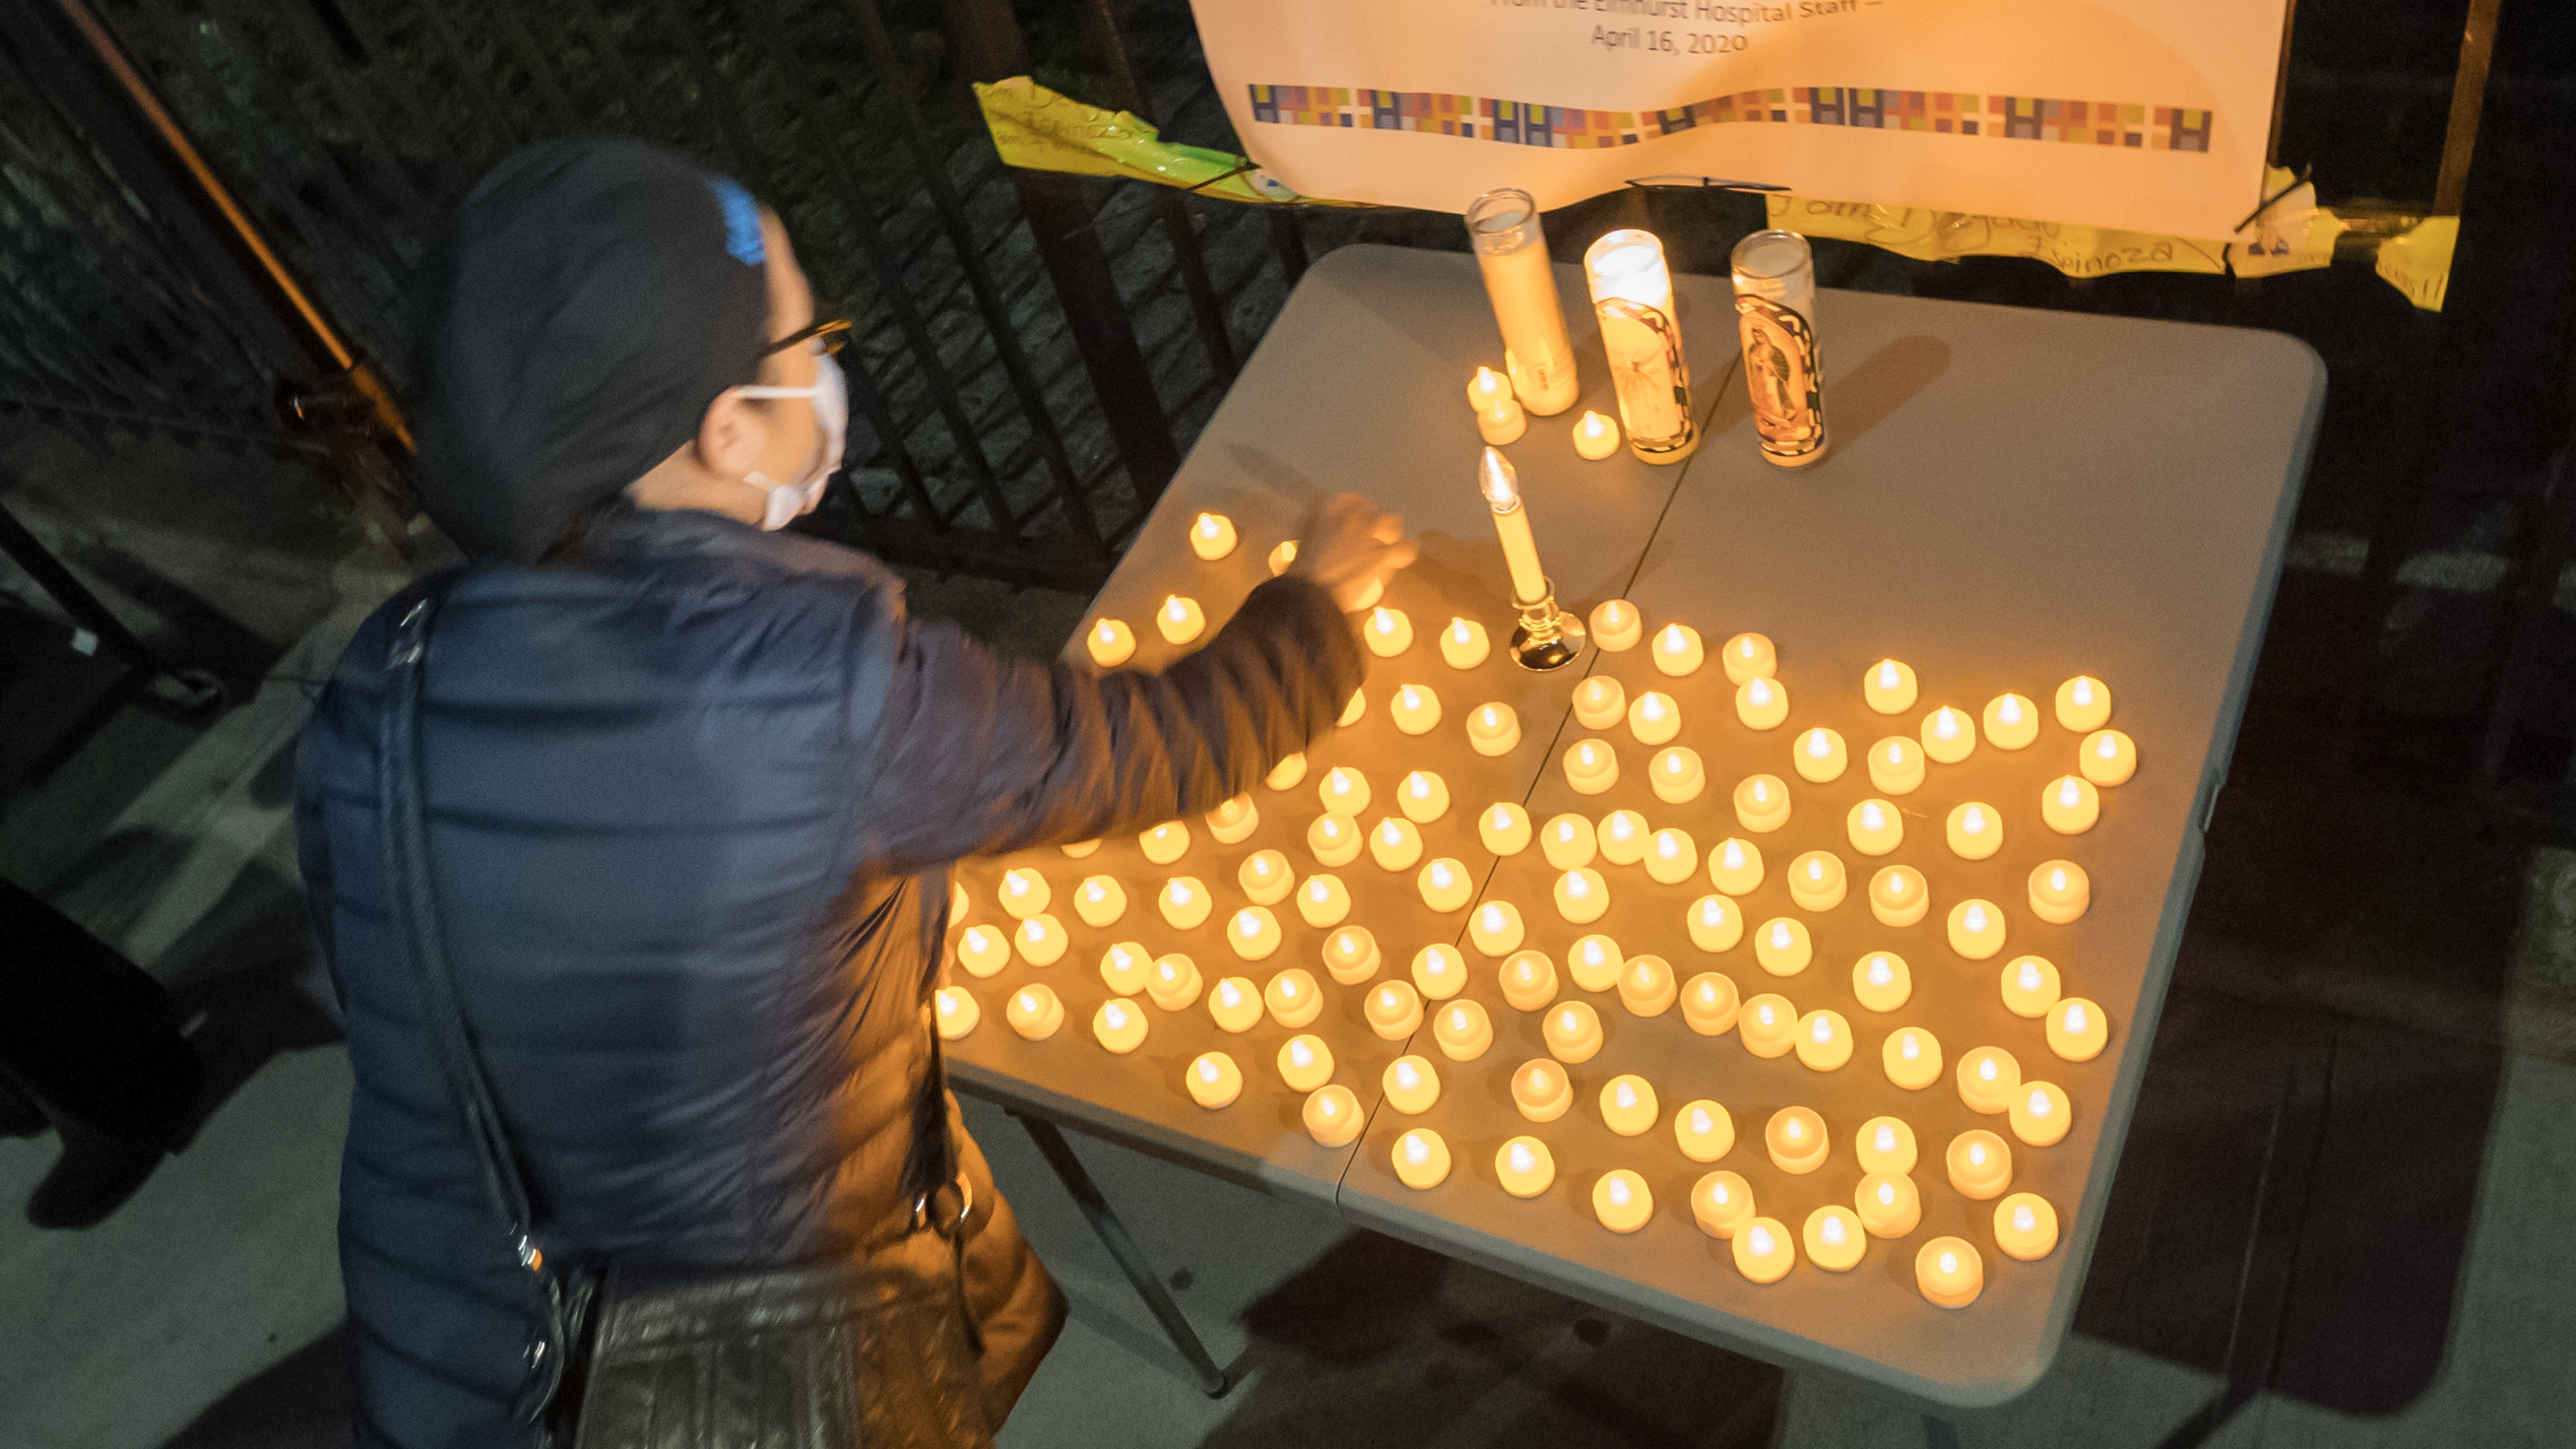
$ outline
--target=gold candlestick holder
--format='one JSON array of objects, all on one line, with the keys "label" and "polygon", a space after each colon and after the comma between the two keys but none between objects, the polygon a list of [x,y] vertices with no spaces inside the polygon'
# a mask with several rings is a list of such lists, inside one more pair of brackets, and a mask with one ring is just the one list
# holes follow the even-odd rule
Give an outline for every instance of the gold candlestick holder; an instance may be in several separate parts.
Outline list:
[{"label": "gold candlestick holder", "polygon": [[1546,593],[1538,600],[1513,599],[1520,617],[1509,638],[1509,652],[1514,663],[1533,672],[1553,671],[1571,663],[1580,655],[1587,635],[1581,618],[1559,607],[1551,580],[1546,580]]}]

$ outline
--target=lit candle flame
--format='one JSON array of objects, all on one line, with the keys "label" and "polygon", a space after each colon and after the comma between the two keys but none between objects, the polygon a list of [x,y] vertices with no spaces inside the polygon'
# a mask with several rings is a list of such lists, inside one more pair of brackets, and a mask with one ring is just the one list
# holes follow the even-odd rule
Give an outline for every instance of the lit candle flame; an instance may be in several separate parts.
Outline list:
[{"label": "lit candle flame", "polygon": [[1822,862],[1815,860],[1809,860],[1808,871],[1811,881],[1820,882],[1824,874]]},{"label": "lit candle flame", "polygon": [[1980,1058],[1977,1071],[1980,1079],[1989,1082],[1997,1080],[1998,1074],[1998,1069],[1994,1060],[1990,1057]]},{"label": "lit candle flame", "polygon": [[1981,1167],[1985,1165],[1987,1160],[1986,1150],[1982,1144],[1971,1144],[1967,1156],[1970,1166]]},{"label": "lit candle flame", "polygon": [[1509,1159],[1514,1172],[1528,1172],[1534,1170],[1535,1161],[1526,1144],[1514,1142],[1509,1149]]},{"label": "lit candle flame", "polygon": [[2018,984],[2025,990],[2038,990],[2042,983],[2042,977],[2034,962],[2026,961],[2021,964],[2018,976]]},{"label": "lit candle flame", "polygon": [[1774,1244],[1771,1236],[1766,1229],[1756,1226],[1749,1231],[1748,1240],[1750,1249],[1755,1257],[1769,1256],[1774,1250]]},{"label": "lit candle flame", "polygon": [[[1919,1059],[1921,1052],[1919,1039],[1909,1031],[1900,1041],[1900,1055],[1907,1060]],[[1892,1151],[1894,1147],[1892,1132],[1882,1127],[1879,1146],[1881,1151]]]},{"label": "lit candle flame", "polygon": [[1659,634],[1658,648],[1667,653],[1678,654],[1686,649],[1687,641],[1678,624],[1668,624],[1667,628]]},{"label": "lit candle flame", "polygon": [[1964,813],[1962,819],[1962,832],[1973,834],[1982,833],[1986,826],[1985,816],[1981,808],[1972,805]]},{"label": "lit candle flame", "polygon": [[[1678,776],[1685,770],[1685,760],[1679,754],[1667,754],[1666,759],[1666,768],[1668,773]],[[1623,827],[1623,838],[1626,833]]]},{"label": "lit candle flame", "polygon": [[1240,1004],[1242,998],[1238,988],[1229,981],[1220,984],[1219,995],[1224,1005],[1230,1007]]},{"label": "lit candle flame", "polygon": [[1949,708],[1945,707],[1936,714],[1934,728],[1936,735],[1946,739],[1955,737],[1958,732],[1957,717]]},{"label": "lit candle flame", "polygon": [[1845,1241],[1846,1235],[1840,1216],[1828,1215],[1819,1228],[1819,1237],[1828,1244],[1839,1245]]},{"label": "lit candle flame", "polygon": [[1106,1024],[1113,1030],[1122,1029],[1127,1022],[1127,1015],[1124,1009],[1113,1002],[1106,1006],[1103,1014]]},{"label": "lit candle flame", "polygon": [[1329,1117],[1337,1114],[1339,1109],[1336,1099],[1331,1096],[1318,1093],[1316,1105],[1320,1114]]},{"label": "lit candle flame", "polygon": [[[1877,1128],[1875,1136],[1875,1149],[1882,1153],[1893,1153],[1897,1144],[1894,1127],[1883,1124]],[[1907,1044],[1912,1044],[1910,1035]]]},{"label": "lit candle flame", "polygon": [[2023,713],[2018,695],[2007,694],[2000,703],[1997,710],[1998,719],[2006,723],[2018,723]]},{"label": "lit candle flame", "polygon": [[1738,870],[1744,866],[1745,860],[1742,847],[1737,841],[1729,840],[1724,848],[1724,856],[1726,867],[1731,870]]},{"label": "lit candle flame", "polygon": [[1798,1141],[1803,1139],[1804,1133],[1803,1123],[1798,1118],[1792,1117],[1784,1123],[1784,1135],[1792,1141]]},{"label": "lit candle flame", "polygon": [[2070,1004],[2065,1010],[2063,1018],[2065,1029],[2070,1032],[2082,1032],[2087,1029],[2088,1021],[2087,1015],[2081,1004]]},{"label": "lit candle flame", "polygon": [[2097,755],[2104,760],[2111,760],[2116,759],[2118,752],[2118,747],[2115,739],[2106,734],[2101,739],[2097,747]]},{"label": "lit candle flame", "polygon": [[1562,1030],[1567,1033],[1573,1033],[1580,1029],[1580,1018],[1570,1009],[1560,1015],[1560,1025]]},{"label": "lit candle flame", "polygon": [[1038,1000],[1031,992],[1023,991],[1016,997],[1016,1004],[1023,1012],[1034,1013],[1038,1008]]},{"label": "lit candle flame", "polygon": [[1945,1275],[1957,1274],[1958,1270],[1958,1261],[1955,1252],[1945,1251],[1938,1256],[1937,1263],[1938,1271]]},{"label": "lit candle flame", "polygon": [[1659,721],[1663,716],[1665,711],[1661,696],[1650,693],[1642,702],[1640,708],[1641,717],[1650,721]]},{"label": "lit candle flame", "polygon": [[1451,1022],[1453,1031],[1463,1033],[1469,1030],[1470,1020],[1463,1008],[1455,1008],[1452,1013]]},{"label": "lit candle flame", "polygon": [[1394,617],[1382,605],[1373,610],[1371,626],[1374,631],[1382,635],[1390,635],[1395,632],[1396,624]]},{"label": "lit candle flame", "polygon": [[1484,930],[1497,932],[1502,930],[1505,924],[1505,919],[1498,906],[1488,904],[1480,913],[1479,924]]},{"label": "lit candle flame", "polygon": [[2030,1094],[2027,1104],[2027,1111],[2034,1116],[2045,1116],[2050,1114],[2051,1108],[2046,1092],[2035,1088]]},{"label": "lit candle flame", "polygon": [[1903,745],[1901,741],[1894,741],[1889,744],[1887,755],[1888,764],[1900,766],[1903,762]]},{"label": "lit candle flame", "polygon": [[1471,644],[1473,640],[1470,623],[1462,618],[1454,617],[1450,636],[1454,642],[1462,646]]},{"label": "lit candle flame", "polygon": [[[1786,949],[1792,944],[1792,937],[1786,922],[1774,923],[1771,935],[1772,943],[1775,948]],[[1766,1007],[1766,1021],[1768,1020]]]},{"label": "lit candle flame", "polygon": [[1767,783],[1757,779],[1751,792],[1753,800],[1758,804],[1767,803],[1769,796]]},{"label": "lit candle flame", "polygon": [[1881,688],[1893,690],[1901,686],[1901,677],[1894,661],[1883,661],[1879,668],[1878,683]]},{"label": "lit candle flame", "polygon": [[2036,1223],[2035,1215],[2028,1205],[2017,1205],[2013,1211],[2012,1220],[2016,1230],[2027,1233],[2035,1231]]},{"label": "lit candle flame", "polygon": [[1309,1065],[1313,1060],[1313,1053],[1302,1038],[1291,1042],[1289,1049],[1292,1062],[1301,1067]]},{"label": "lit candle flame", "polygon": [[1731,1203],[1731,1190],[1721,1181],[1710,1183],[1710,1194],[1712,1202],[1718,1205],[1725,1205]]},{"label": "lit candle flame", "polygon": [[1444,863],[1435,862],[1430,873],[1430,879],[1435,888],[1448,888],[1453,882],[1453,874]]},{"label": "lit candle flame", "polygon": [[1888,874],[1886,889],[1890,896],[1902,896],[1908,889],[1907,875],[1900,869]]},{"label": "lit candle flame", "polygon": [[1624,1179],[1612,1176],[1607,1185],[1607,1194],[1614,1204],[1625,1206],[1630,1200],[1631,1194]]},{"label": "lit candle flame", "polygon": [[1713,1124],[1704,1108],[1693,1108],[1691,1115],[1691,1130],[1696,1134],[1707,1134],[1713,1130]]},{"label": "lit candle flame", "polygon": [[1883,1182],[1877,1187],[1876,1196],[1883,1206],[1893,1206],[1896,1200],[1896,1193],[1892,1183]]},{"label": "lit candle flame", "polygon": [[2080,787],[2072,777],[2067,777],[2061,786],[2059,797],[2061,805],[2071,808],[2077,806],[2081,800]]},{"label": "lit candle flame", "polygon": [[1186,603],[1176,595],[1167,596],[1165,611],[1166,617],[1176,623],[1186,620],[1188,611]]},{"label": "lit candle flame", "polygon": [[958,1008],[954,997],[943,991],[937,995],[937,1009],[942,1016],[953,1016]]},{"label": "lit candle flame", "polygon": [[1633,1107],[1636,1102],[1634,1090],[1627,1082],[1621,1081],[1615,1089],[1616,1104],[1623,1108]]},{"label": "lit candle flame", "polygon": [[1831,1021],[1820,1017],[1814,1021],[1811,1030],[1812,1039],[1819,1044],[1829,1043],[1833,1038],[1833,1032]]},{"label": "lit candle flame", "polygon": [[1820,728],[1810,731],[1807,737],[1807,753],[1811,758],[1824,759],[1830,755],[1831,743],[1824,731]]},{"label": "lit candle flame", "polygon": [[1884,986],[1892,983],[1892,973],[1887,960],[1883,955],[1871,958],[1868,974],[1868,979],[1873,985]]},{"label": "lit candle flame", "polygon": [[[1725,913],[1723,903],[1713,898],[1702,903],[1701,918],[1703,924],[1713,927],[1723,924]],[[1713,995],[1713,988],[1703,986],[1703,995]]]},{"label": "lit candle flame", "polygon": [[1194,899],[1193,893],[1187,885],[1175,881],[1170,888],[1172,901],[1176,904],[1186,904]]},{"label": "lit candle flame", "polygon": [[2080,706],[2089,706],[2093,700],[2093,684],[2089,678],[2079,677],[2075,683],[2072,692],[2073,702]]},{"label": "lit candle flame", "polygon": [[1418,1071],[1410,1062],[1403,1062],[1398,1064],[1396,1072],[1398,1082],[1401,1087],[1409,1089],[1418,1085],[1420,1079]]},{"label": "lit candle flame", "polygon": [[1775,1009],[1770,1004],[1766,1003],[1758,1008],[1757,1013],[1758,1020],[1766,1027],[1774,1025],[1776,1021]]},{"label": "lit candle flame", "polygon": [[1771,702],[1772,691],[1766,680],[1757,678],[1748,684],[1747,693],[1750,700],[1755,706],[1764,706]]},{"label": "lit candle flame", "polygon": [[1489,705],[1480,710],[1480,721],[1484,727],[1490,730],[1499,728],[1499,716],[1495,709]]},{"label": "lit candle flame", "polygon": [[2052,891],[2062,892],[2068,889],[2068,881],[2064,869],[2054,869],[2051,873],[2049,883]]},{"label": "lit candle flame", "polygon": [[1963,925],[1971,934],[1986,931],[1988,924],[1985,913],[1981,906],[1971,904],[1963,914]]},{"label": "lit candle flame", "polygon": [[1116,631],[1111,621],[1104,619],[1097,624],[1095,631],[1095,639],[1104,646],[1114,645],[1116,641]]}]

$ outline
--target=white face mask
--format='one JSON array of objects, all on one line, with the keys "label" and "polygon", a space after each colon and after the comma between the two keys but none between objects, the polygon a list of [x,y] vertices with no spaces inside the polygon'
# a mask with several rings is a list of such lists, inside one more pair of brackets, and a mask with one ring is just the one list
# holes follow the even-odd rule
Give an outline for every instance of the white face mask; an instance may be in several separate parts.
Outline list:
[{"label": "white face mask", "polygon": [[841,466],[849,410],[846,379],[832,356],[817,357],[816,383],[810,387],[750,385],[735,389],[741,397],[764,399],[808,398],[815,412],[820,434],[815,460],[795,482],[780,482],[755,469],[746,476],[745,484],[767,490],[767,500],[761,528],[772,532],[817,506],[829,476]]}]

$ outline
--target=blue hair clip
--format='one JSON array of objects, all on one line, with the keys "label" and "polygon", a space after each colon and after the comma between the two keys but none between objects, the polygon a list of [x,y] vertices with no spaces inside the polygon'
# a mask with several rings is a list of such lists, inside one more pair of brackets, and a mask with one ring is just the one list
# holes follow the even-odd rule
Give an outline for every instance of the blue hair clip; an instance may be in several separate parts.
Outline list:
[{"label": "blue hair clip", "polygon": [[730,255],[747,266],[758,267],[765,265],[765,248],[757,203],[739,183],[725,177],[712,177],[710,182],[724,219],[726,230],[726,249]]}]

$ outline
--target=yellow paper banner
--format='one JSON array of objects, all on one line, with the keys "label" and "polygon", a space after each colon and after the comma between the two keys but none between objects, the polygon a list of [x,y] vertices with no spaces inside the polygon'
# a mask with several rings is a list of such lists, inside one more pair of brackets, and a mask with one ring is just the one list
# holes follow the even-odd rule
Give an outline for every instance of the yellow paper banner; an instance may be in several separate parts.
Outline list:
[{"label": "yellow paper banner", "polygon": [[2443,309],[2459,225],[2458,217],[2434,217],[2425,219],[2405,234],[2390,239],[2378,248],[2376,274],[2403,293],[2416,308],[2438,312]]},{"label": "yellow paper banner", "polygon": [[1919,260],[1942,261],[1967,256],[2033,257],[2077,278],[2140,270],[2224,274],[2226,243],[2049,222],[1773,194],[1767,198],[1770,225],[1808,235],[1859,241]]},{"label": "yellow paper banner", "polygon": [[974,84],[979,104],[1003,162],[1028,169],[1144,180],[1238,202],[1340,206],[1348,204],[1302,195],[1268,177],[1245,158],[1221,151],[1163,141],[1156,128],[1128,112],[1106,110],[1073,100],[1020,76],[991,84]]}]

